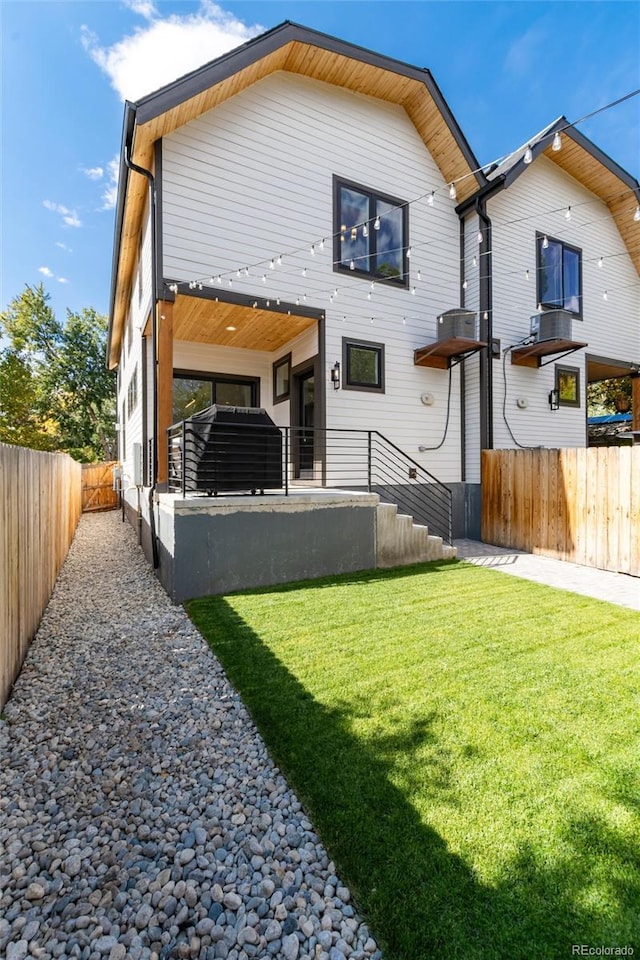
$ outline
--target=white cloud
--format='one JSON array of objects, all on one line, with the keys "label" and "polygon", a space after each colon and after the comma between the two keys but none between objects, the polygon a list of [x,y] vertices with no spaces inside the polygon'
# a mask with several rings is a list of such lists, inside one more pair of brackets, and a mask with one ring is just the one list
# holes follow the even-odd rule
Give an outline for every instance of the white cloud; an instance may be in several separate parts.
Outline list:
[{"label": "white cloud", "polygon": [[43,206],[50,211],[55,212],[61,215],[63,219],[63,223],[68,226],[75,227],[82,227],[82,222],[78,217],[76,211],[70,209],[65,206],[46,199],[43,202]]},{"label": "white cloud", "polygon": [[98,36],[85,25],[82,29],[82,45],[98,66],[107,74],[113,87],[122,99],[136,100],[245,42],[265,29],[258,25],[248,25],[209,0],[201,0],[198,12],[182,15],[173,14],[163,18],[149,0],[127,0],[129,8],[144,18],[146,23],[110,46],[102,46]]},{"label": "white cloud", "polygon": [[109,210],[115,208],[117,200],[120,164],[119,163],[119,155],[116,154],[109,162],[107,166],[108,179],[108,183],[102,195],[103,203],[102,210]]},{"label": "white cloud", "polygon": [[72,249],[66,244],[62,242],[58,241],[57,241],[55,245],[66,252],[71,253]]},{"label": "white cloud", "polygon": [[547,37],[547,30],[540,24],[535,24],[512,42],[505,57],[505,70],[509,73],[522,77],[532,71],[545,57],[541,57]]},{"label": "white cloud", "polygon": [[58,276],[57,281],[62,284],[66,284],[70,283],[70,280],[64,277],[59,277]]},{"label": "white cloud", "polygon": [[104,169],[99,166],[91,168],[83,168],[84,174],[90,179],[94,180],[98,180],[102,178],[104,174]]},{"label": "white cloud", "polygon": [[38,268],[38,270],[42,275],[48,278],[50,278],[54,276],[53,272],[51,270],[48,266],[42,266]]}]

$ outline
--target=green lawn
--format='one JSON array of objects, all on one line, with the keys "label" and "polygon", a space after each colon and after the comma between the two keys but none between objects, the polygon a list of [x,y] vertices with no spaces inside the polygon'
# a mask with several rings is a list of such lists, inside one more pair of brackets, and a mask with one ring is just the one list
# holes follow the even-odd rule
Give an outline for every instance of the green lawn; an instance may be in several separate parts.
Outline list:
[{"label": "green lawn", "polygon": [[213,648],[250,710],[275,759],[297,791],[384,950],[386,960],[481,960],[553,960],[572,957],[572,944],[640,947],[640,671],[638,665],[640,618],[634,612],[455,561],[352,575],[190,602],[188,611]]}]

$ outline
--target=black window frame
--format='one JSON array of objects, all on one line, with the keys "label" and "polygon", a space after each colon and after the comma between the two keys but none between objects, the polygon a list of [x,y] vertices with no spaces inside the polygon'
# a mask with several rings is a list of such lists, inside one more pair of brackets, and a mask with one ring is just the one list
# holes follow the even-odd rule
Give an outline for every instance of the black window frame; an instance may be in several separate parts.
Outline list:
[{"label": "black window frame", "polygon": [[[289,399],[291,395],[291,380],[292,358],[292,354],[288,353],[277,360],[273,362],[272,369],[273,389],[273,401],[274,405]],[[277,394],[277,373],[280,368],[286,365],[288,368],[288,388],[283,394]]]},{"label": "black window frame", "polygon": [[[577,408],[581,407],[580,384],[580,368],[556,363],[554,372],[555,374],[555,388],[557,395],[557,401],[559,406],[563,406]],[[560,383],[560,379],[563,374],[568,374],[575,378],[576,400],[571,400],[563,399],[561,394]]]},{"label": "black window frame", "polygon": [[220,373],[213,373],[209,371],[202,371],[182,369],[173,369],[172,380],[179,379],[195,379],[211,383],[211,403],[214,403],[213,396],[213,390],[214,384],[218,382],[233,383],[242,383],[251,385],[253,397],[253,407],[260,407],[260,398],[261,378],[259,377]]},{"label": "black window frame", "polygon": [[[399,199],[341,177],[333,175],[333,207],[334,219],[333,266],[334,272],[345,273],[351,276],[407,289],[410,281],[407,251],[409,247],[409,203]],[[342,187],[358,192],[368,197],[369,203],[368,235],[370,239],[369,261],[374,263],[377,252],[375,243],[377,231],[373,228],[377,213],[377,200],[402,209],[403,219],[403,231],[402,272],[399,277],[387,277],[372,270],[365,270],[356,266],[352,271],[349,265],[341,264],[342,254],[340,199],[340,191]]]},{"label": "black window frame", "polygon": [[[342,389],[347,390],[385,394],[385,347],[384,343],[370,341],[349,337],[342,337]],[[354,380],[350,375],[350,347],[370,350],[378,353],[379,359],[378,365],[379,373],[379,381],[377,385]]]},{"label": "black window frame", "polygon": [[127,418],[130,418],[135,410],[138,402],[138,364],[136,363],[130,378],[127,391]]},{"label": "black window frame", "polygon": [[[536,290],[537,304],[546,309],[566,309],[575,319],[583,320],[583,288],[582,249],[550,235],[536,232]],[[558,244],[563,250],[562,291],[562,304],[547,302],[542,297],[542,256],[543,244],[545,236],[549,244]],[[564,253],[565,249],[578,256],[578,300],[579,308],[577,312],[564,306]]]}]

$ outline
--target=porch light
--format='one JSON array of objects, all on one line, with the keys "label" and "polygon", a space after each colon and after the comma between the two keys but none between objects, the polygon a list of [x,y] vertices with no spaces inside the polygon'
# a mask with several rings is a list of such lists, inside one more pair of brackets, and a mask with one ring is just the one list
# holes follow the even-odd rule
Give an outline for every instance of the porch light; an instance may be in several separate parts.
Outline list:
[{"label": "porch light", "polygon": [[559,408],[559,392],[557,389],[553,389],[548,393],[548,398],[549,406],[551,411],[557,411]]},{"label": "porch light", "polygon": [[337,360],[331,370],[331,381],[333,384],[335,390],[339,389],[340,385],[340,362]]}]

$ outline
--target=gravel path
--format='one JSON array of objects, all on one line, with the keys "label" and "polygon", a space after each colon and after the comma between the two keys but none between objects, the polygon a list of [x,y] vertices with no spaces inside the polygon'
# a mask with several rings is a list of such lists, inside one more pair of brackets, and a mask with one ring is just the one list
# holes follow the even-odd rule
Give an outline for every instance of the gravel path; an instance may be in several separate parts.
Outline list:
[{"label": "gravel path", "polygon": [[350,898],[296,797],[271,760],[242,703],[219,664],[182,609],[171,605],[118,512],[83,517],[39,630],[0,723],[0,954],[12,960],[28,957],[135,958],[199,957],[203,960],[261,958],[335,960],[380,957],[377,946],[350,904]]}]

